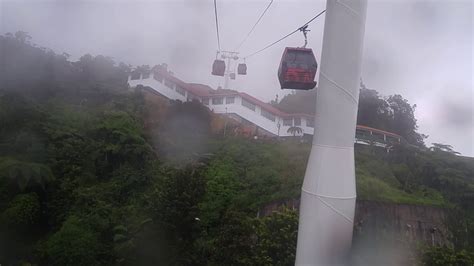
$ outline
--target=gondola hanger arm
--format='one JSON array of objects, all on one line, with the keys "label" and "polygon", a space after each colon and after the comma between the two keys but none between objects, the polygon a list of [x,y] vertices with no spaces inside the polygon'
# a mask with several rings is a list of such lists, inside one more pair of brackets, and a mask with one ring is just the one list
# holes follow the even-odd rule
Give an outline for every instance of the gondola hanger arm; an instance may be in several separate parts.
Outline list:
[{"label": "gondola hanger arm", "polygon": [[307,33],[311,30],[306,29],[308,28],[308,25],[305,25],[301,27],[300,26],[299,31],[301,31],[303,33],[305,42],[302,48],[306,48],[307,44]]}]

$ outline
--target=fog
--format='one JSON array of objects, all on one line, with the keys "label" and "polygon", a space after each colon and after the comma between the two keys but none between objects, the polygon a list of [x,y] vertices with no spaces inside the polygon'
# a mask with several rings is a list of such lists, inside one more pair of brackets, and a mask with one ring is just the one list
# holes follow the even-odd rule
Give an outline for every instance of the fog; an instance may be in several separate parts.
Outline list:
[{"label": "fog", "polygon": [[[454,149],[465,155],[474,156],[474,143],[473,34],[473,1],[369,1],[362,77],[369,88],[378,90],[382,95],[400,94],[417,106],[416,113],[421,132],[430,136],[425,143],[439,142],[453,145]],[[210,68],[217,49],[213,4],[213,0],[171,1],[48,1],[23,0],[14,1],[0,0],[0,34],[22,30],[29,33],[36,44],[51,48],[57,53],[68,52],[74,61],[85,53],[109,55],[116,60],[134,65],[167,63],[176,76],[187,82],[203,83],[215,87],[223,84],[223,79],[210,75]],[[240,49],[241,56],[245,56],[276,40],[297,28],[325,8],[325,1],[275,0],[267,13],[253,33]],[[230,88],[246,92],[266,101],[287,93],[280,90],[276,74],[281,54],[285,46],[301,46],[303,42],[302,34],[297,33],[267,50],[248,59],[248,76],[240,76],[230,83]],[[232,50],[242,41],[269,1],[234,1],[217,0],[218,6],[221,46],[222,50]],[[319,61],[323,34],[324,14],[309,25],[308,46],[314,49]]]}]

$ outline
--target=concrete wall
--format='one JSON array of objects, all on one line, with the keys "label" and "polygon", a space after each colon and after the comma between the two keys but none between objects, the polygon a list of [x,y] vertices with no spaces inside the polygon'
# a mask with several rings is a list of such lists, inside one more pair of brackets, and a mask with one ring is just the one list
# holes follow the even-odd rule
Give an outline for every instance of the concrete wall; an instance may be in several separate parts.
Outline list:
[{"label": "concrete wall", "polygon": [[[447,246],[451,246],[450,238],[451,234],[445,224],[446,214],[445,209],[439,207],[431,206],[389,203],[359,200],[356,203],[356,209],[354,223],[354,238],[358,238],[373,239],[370,241],[380,241],[385,238],[400,243],[414,244],[417,242],[422,242],[428,245]],[[259,211],[258,216],[266,216],[285,207],[297,209],[300,207],[299,199],[291,199],[272,203],[265,206]]]}]

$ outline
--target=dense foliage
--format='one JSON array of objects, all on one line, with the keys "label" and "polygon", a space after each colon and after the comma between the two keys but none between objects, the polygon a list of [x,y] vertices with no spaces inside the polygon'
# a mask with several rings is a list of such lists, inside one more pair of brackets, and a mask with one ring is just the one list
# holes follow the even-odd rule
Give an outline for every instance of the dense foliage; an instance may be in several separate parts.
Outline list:
[{"label": "dense foliage", "polygon": [[[377,91],[372,89],[368,89],[362,82],[359,97],[359,106],[358,111],[357,124],[377,128],[396,133],[404,137],[407,142],[413,145],[424,146],[424,140],[426,136],[417,132],[418,127],[415,115],[416,105],[412,105],[400,95],[397,94],[386,97],[381,97]],[[298,91],[292,94],[287,95],[278,103],[272,102],[278,108],[291,113],[304,113],[315,114],[314,103],[316,100],[317,89],[312,91]]]},{"label": "dense foliage", "polygon": [[[107,57],[86,55],[77,62],[69,62],[66,55],[59,55],[28,43],[28,34],[24,33],[0,37],[0,51],[6,55],[5,71],[0,76],[0,264],[11,265],[26,263],[45,265],[292,265],[294,261],[298,220],[296,210],[288,209],[262,215],[263,208],[271,203],[298,197],[310,148],[308,144],[292,140],[282,142],[253,140],[230,137],[224,138],[210,130],[212,114],[197,102],[153,102],[145,98],[146,88],[131,90],[126,83],[127,67],[123,64],[117,66]],[[371,200],[444,206],[452,210],[452,228],[456,250],[428,250],[425,257],[428,264],[444,259],[469,261],[474,245],[473,199],[474,191],[474,171],[471,159],[456,156],[448,149],[438,146],[430,151],[408,146],[400,146],[390,152],[369,146],[356,148],[358,198]]]}]

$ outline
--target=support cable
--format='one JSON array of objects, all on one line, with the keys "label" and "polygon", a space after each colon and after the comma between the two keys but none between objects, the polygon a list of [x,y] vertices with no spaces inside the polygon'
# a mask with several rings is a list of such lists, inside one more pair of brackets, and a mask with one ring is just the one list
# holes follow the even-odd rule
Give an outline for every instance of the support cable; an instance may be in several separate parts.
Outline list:
[{"label": "support cable", "polygon": [[219,29],[218,18],[217,7],[216,0],[214,0],[215,19],[216,29],[217,38],[218,50],[219,51],[221,50],[220,45]]},{"label": "support cable", "polygon": [[234,50],[234,51],[238,51],[241,47],[247,40],[256,27],[263,17],[272,4],[273,2],[273,0],[271,0],[269,4],[267,5],[265,9],[260,16],[256,22],[246,36],[242,41]]},{"label": "support cable", "polygon": [[259,50],[244,57],[244,59],[246,59],[259,53],[269,48],[279,42],[285,39],[290,36],[299,31],[302,31],[303,28],[320,16],[324,13],[325,13],[326,10],[323,10],[314,17],[307,22],[303,25],[290,33],[284,36],[278,40],[266,46]]}]

